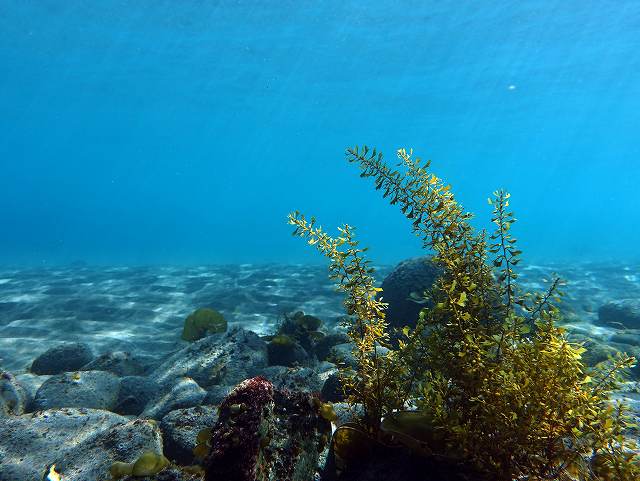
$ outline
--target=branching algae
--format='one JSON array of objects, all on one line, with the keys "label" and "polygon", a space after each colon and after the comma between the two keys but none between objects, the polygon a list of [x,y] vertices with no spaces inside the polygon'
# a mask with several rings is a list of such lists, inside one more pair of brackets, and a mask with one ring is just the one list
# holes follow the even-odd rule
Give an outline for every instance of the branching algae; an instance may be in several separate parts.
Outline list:
[{"label": "branching algae", "polygon": [[[341,379],[349,404],[361,406],[364,413],[357,428],[358,437],[381,443],[393,442],[421,456],[451,460],[491,480],[638,480],[640,476],[636,444],[625,435],[634,427],[623,403],[612,401],[612,392],[619,388],[627,368],[634,366],[635,359],[622,354],[589,370],[582,360],[584,346],[568,342],[564,329],[558,326],[561,281],[555,279],[546,293],[530,294],[519,289],[515,267],[521,259],[516,239],[511,236],[511,227],[516,220],[509,210],[510,194],[499,189],[492,197],[494,233],[476,232],[469,223],[473,215],[464,211],[445,182],[430,171],[430,163],[413,157],[411,150],[398,149],[399,171],[388,167],[375,149],[354,147],[346,150],[347,160],[359,166],[361,177],[370,177],[392,204],[397,204],[444,273],[425,296],[431,301],[421,313],[415,328],[404,328],[401,333],[390,333],[385,318],[385,306],[374,280],[373,270],[350,225],[342,226],[337,237],[330,236],[314,220],[294,211],[288,221],[295,227],[294,234],[306,239],[330,260],[330,276],[346,295],[345,306],[351,320],[347,325],[358,367],[341,369]],[[345,433],[336,432],[335,440],[354,439],[352,424]],[[336,452],[349,452],[343,445]]]}]

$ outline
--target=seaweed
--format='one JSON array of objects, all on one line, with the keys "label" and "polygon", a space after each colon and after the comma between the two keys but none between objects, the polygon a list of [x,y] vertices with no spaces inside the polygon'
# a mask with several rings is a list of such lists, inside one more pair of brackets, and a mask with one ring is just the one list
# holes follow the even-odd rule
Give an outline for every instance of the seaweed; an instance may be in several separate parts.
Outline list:
[{"label": "seaweed", "polygon": [[[584,345],[568,341],[557,304],[561,300],[564,283],[558,278],[551,280],[547,292],[531,293],[523,291],[518,284],[517,266],[522,255],[510,230],[516,219],[510,209],[510,194],[503,190],[494,191],[492,199],[494,232],[478,231],[471,224],[472,216],[456,200],[449,185],[430,171],[430,161],[424,162],[405,149],[398,150],[399,168],[390,168],[376,149],[354,147],[346,150],[347,161],[359,165],[361,177],[372,178],[376,188],[410,220],[411,227],[443,272],[425,296],[426,304],[413,328],[406,327],[399,333],[391,333],[385,319],[386,305],[373,277],[374,271],[350,224],[340,227],[338,236],[328,235],[312,216],[309,220],[297,210],[288,216],[296,235],[303,237],[330,260],[329,271],[338,288],[346,294],[347,326],[358,367],[342,367],[340,375],[348,403],[364,408],[358,429],[376,442],[400,444],[429,458],[459,461],[487,479],[633,480],[640,478],[640,468],[636,444],[628,435],[633,426],[625,404],[612,398],[636,359],[622,353],[591,369],[583,363]],[[411,422],[420,421],[419,431]]]}]

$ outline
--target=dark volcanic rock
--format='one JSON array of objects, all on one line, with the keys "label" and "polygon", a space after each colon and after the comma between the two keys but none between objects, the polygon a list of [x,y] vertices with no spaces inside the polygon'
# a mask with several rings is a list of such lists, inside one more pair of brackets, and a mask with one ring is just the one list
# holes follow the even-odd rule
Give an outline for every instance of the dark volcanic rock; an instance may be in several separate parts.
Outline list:
[{"label": "dark volcanic rock", "polygon": [[609,302],[601,307],[598,312],[600,323],[628,329],[640,329],[640,300],[636,299],[623,299]]},{"label": "dark volcanic rock", "polygon": [[344,394],[341,382],[337,373],[334,373],[329,375],[321,389],[321,397],[324,401],[333,402],[340,402],[344,401]]},{"label": "dark volcanic rock", "polygon": [[386,319],[390,326],[400,328],[407,326],[414,327],[420,311],[425,305],[410,299],[414,296],[421,296],[425,290],[430,288],[438,278],[440,270],[433,262],[430,257],[419,257],[406,260],[397,265],[381,284],[383,301],[389,304],[386,313]]},{"label": "dark volcanic rock", "polygon": [[43,375],[44,374],[59,374],[65,372],[74,371],[79,369],[93,360],[94,356],[90,346],[84,343],[67,343],[51,348],[38,356],[33,362],[30,370],[35,374]]},{"label": "dark volcanic rock", "polygon": [[205,461],[206,481],[232,480],[237,481],[254,481],[258,479],[266,481],[308,481],[314,478],[320,454],[323,450],[330,434],[330,424],[318,414],[317,403],[309,393],[282,391],[273,388],[272,384],[261,376],[243,382],[235,388],[220,406],[220,417],[213,430],[210,442],[212,451]]},{"label": "dark volcanic rock", "polygon": [[309,365],[311,361],[308,353],[299,343],[288,336],[284,335],[277,335],[273,340],[268,343],[268,357],[269,365],[274,366],[286,366]]}]

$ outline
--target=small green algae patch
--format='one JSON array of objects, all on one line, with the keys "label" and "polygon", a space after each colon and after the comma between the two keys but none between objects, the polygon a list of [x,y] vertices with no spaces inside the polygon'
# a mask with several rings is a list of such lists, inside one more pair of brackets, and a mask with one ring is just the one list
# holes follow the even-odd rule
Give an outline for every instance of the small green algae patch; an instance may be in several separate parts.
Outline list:
[{"label": "small green algae patch", "polygon": [[217,311],[209,308],[199,308],[189,315],[185,320],[183,331],[181,336],[183,340],[192,342],[212,334],[224,332],[227,330],[227,322],[223,315]]},{"label": "small green algae patch", "polygon": [[143,477],[155,475],[169,466],[169,461],[164,455],[156,453],[152,451],[146,451],[133,463],[127,463],[118,461],[113,463],[110,469],[110,473],[113,479],[117,480],[126,476]]}]

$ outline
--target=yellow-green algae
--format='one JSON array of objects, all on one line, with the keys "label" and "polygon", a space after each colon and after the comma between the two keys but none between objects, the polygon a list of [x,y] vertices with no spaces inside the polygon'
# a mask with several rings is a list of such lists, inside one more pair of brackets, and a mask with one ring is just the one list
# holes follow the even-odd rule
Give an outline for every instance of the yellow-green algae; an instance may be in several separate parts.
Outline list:
[{"label": "yellow-green algae", "polygon": [[110,468],[110,473],[113,479],[120,479],[126,476],[142,477],[154,475],[160,472],[169,466],[170,462],[164,455],[156,453],[152,451],[145,451],[134,463],[128,463],[117,461],[112,464]]},{"label": "yellow-green algae", "polygon": [[221,313],[215,310],[208,308],[199,308],[189,315],[185,320],[181,339],[192,342],[211,334],[221,333],[227,331],[227,321]]}]

